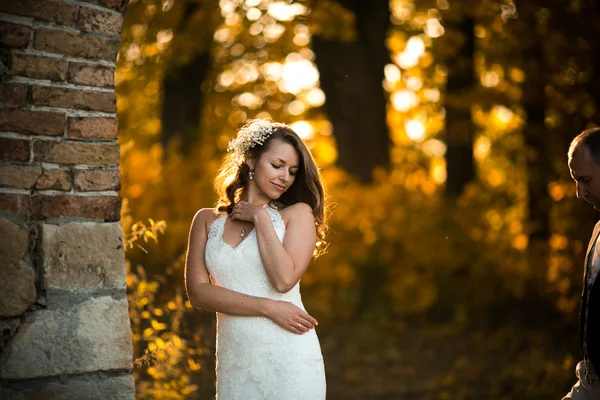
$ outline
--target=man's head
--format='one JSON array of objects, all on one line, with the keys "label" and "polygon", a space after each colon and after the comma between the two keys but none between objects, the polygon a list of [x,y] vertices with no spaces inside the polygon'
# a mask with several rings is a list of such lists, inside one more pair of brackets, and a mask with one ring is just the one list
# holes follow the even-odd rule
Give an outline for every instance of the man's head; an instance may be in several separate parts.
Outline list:
[{"label": "man's head", "polygon": [[571,175],[576,183],[576,189],[577,197],[586,201],[592,205],[598,210],[600,210],[600,128],[593,128],[584,131],[573,140],[570,146],[568,154],[568,163]]}]

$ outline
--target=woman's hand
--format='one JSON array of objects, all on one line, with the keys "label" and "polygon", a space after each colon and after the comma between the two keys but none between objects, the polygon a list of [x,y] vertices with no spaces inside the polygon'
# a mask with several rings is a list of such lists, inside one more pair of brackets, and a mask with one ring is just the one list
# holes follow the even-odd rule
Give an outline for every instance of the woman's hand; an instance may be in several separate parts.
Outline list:
[{"label": "woman's hand", "polygon": [[261,211],[265,211],[266,206],[255,206],[248,202],[244,201],[239,201],[233,208],[230,217],[235,220],[239,220],[249,222],[254,222],[256,217]]},{"label": "woman's hand", "polygon": [[318,323],[313,317],[292,303],[283,301],[270,301],[265,310],[268,318],[284,329],[296,334],[303,334],[314,328]]}]

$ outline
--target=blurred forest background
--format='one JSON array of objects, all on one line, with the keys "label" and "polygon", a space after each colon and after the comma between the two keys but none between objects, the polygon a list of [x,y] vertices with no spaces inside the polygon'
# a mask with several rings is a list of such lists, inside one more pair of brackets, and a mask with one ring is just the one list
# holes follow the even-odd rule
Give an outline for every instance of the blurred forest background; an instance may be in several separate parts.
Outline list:
[{"label": "blurred forest background", "polygon": [[120,130],[123,212],[123,228],[126,233],[129,295],[136,361],[135,374],[139,399],[211,399],[214,395],[215,314],[192,310],[185,296],[182,265],[193,213],[216,202],[212,184],[228,142],[247,118],[266,117],[289,123],[311,148],[322,169],[333,206],[329,251],[312,265],[301,282],[305,306],[320,322],[318,330],[325,358],[329,399],[558,399],[575,383],[574,367],[579,358],[577,319],[585,248],[598,214],[575,197],[566,162],[568,143],[579,131],[600,122],[600,11],[594,0],[364,0],[130,0],[116,76]]}]

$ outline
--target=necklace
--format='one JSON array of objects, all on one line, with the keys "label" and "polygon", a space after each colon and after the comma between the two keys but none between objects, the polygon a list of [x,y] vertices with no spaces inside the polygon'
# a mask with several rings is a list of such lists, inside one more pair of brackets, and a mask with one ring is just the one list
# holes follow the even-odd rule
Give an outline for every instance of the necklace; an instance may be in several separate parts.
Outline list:
[{"label": "necklace", "polygon": [[[247,233],[245,228],[242,228],[240,231],[240,235],[243,239],[245,237]],[[269,207],[269,204],[266,204],[261,207],[266,208],[267,208],[268,205]]]}]

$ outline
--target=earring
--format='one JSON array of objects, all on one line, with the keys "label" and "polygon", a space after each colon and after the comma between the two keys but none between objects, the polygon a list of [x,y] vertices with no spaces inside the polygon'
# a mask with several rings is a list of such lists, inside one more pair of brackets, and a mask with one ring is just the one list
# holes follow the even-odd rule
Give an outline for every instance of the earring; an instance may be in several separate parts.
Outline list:
[{"label": "earring", "polygon": [[249,179],[252,180],[254,179],[254,170],[252,169],[250,169],[249,174]]}]

